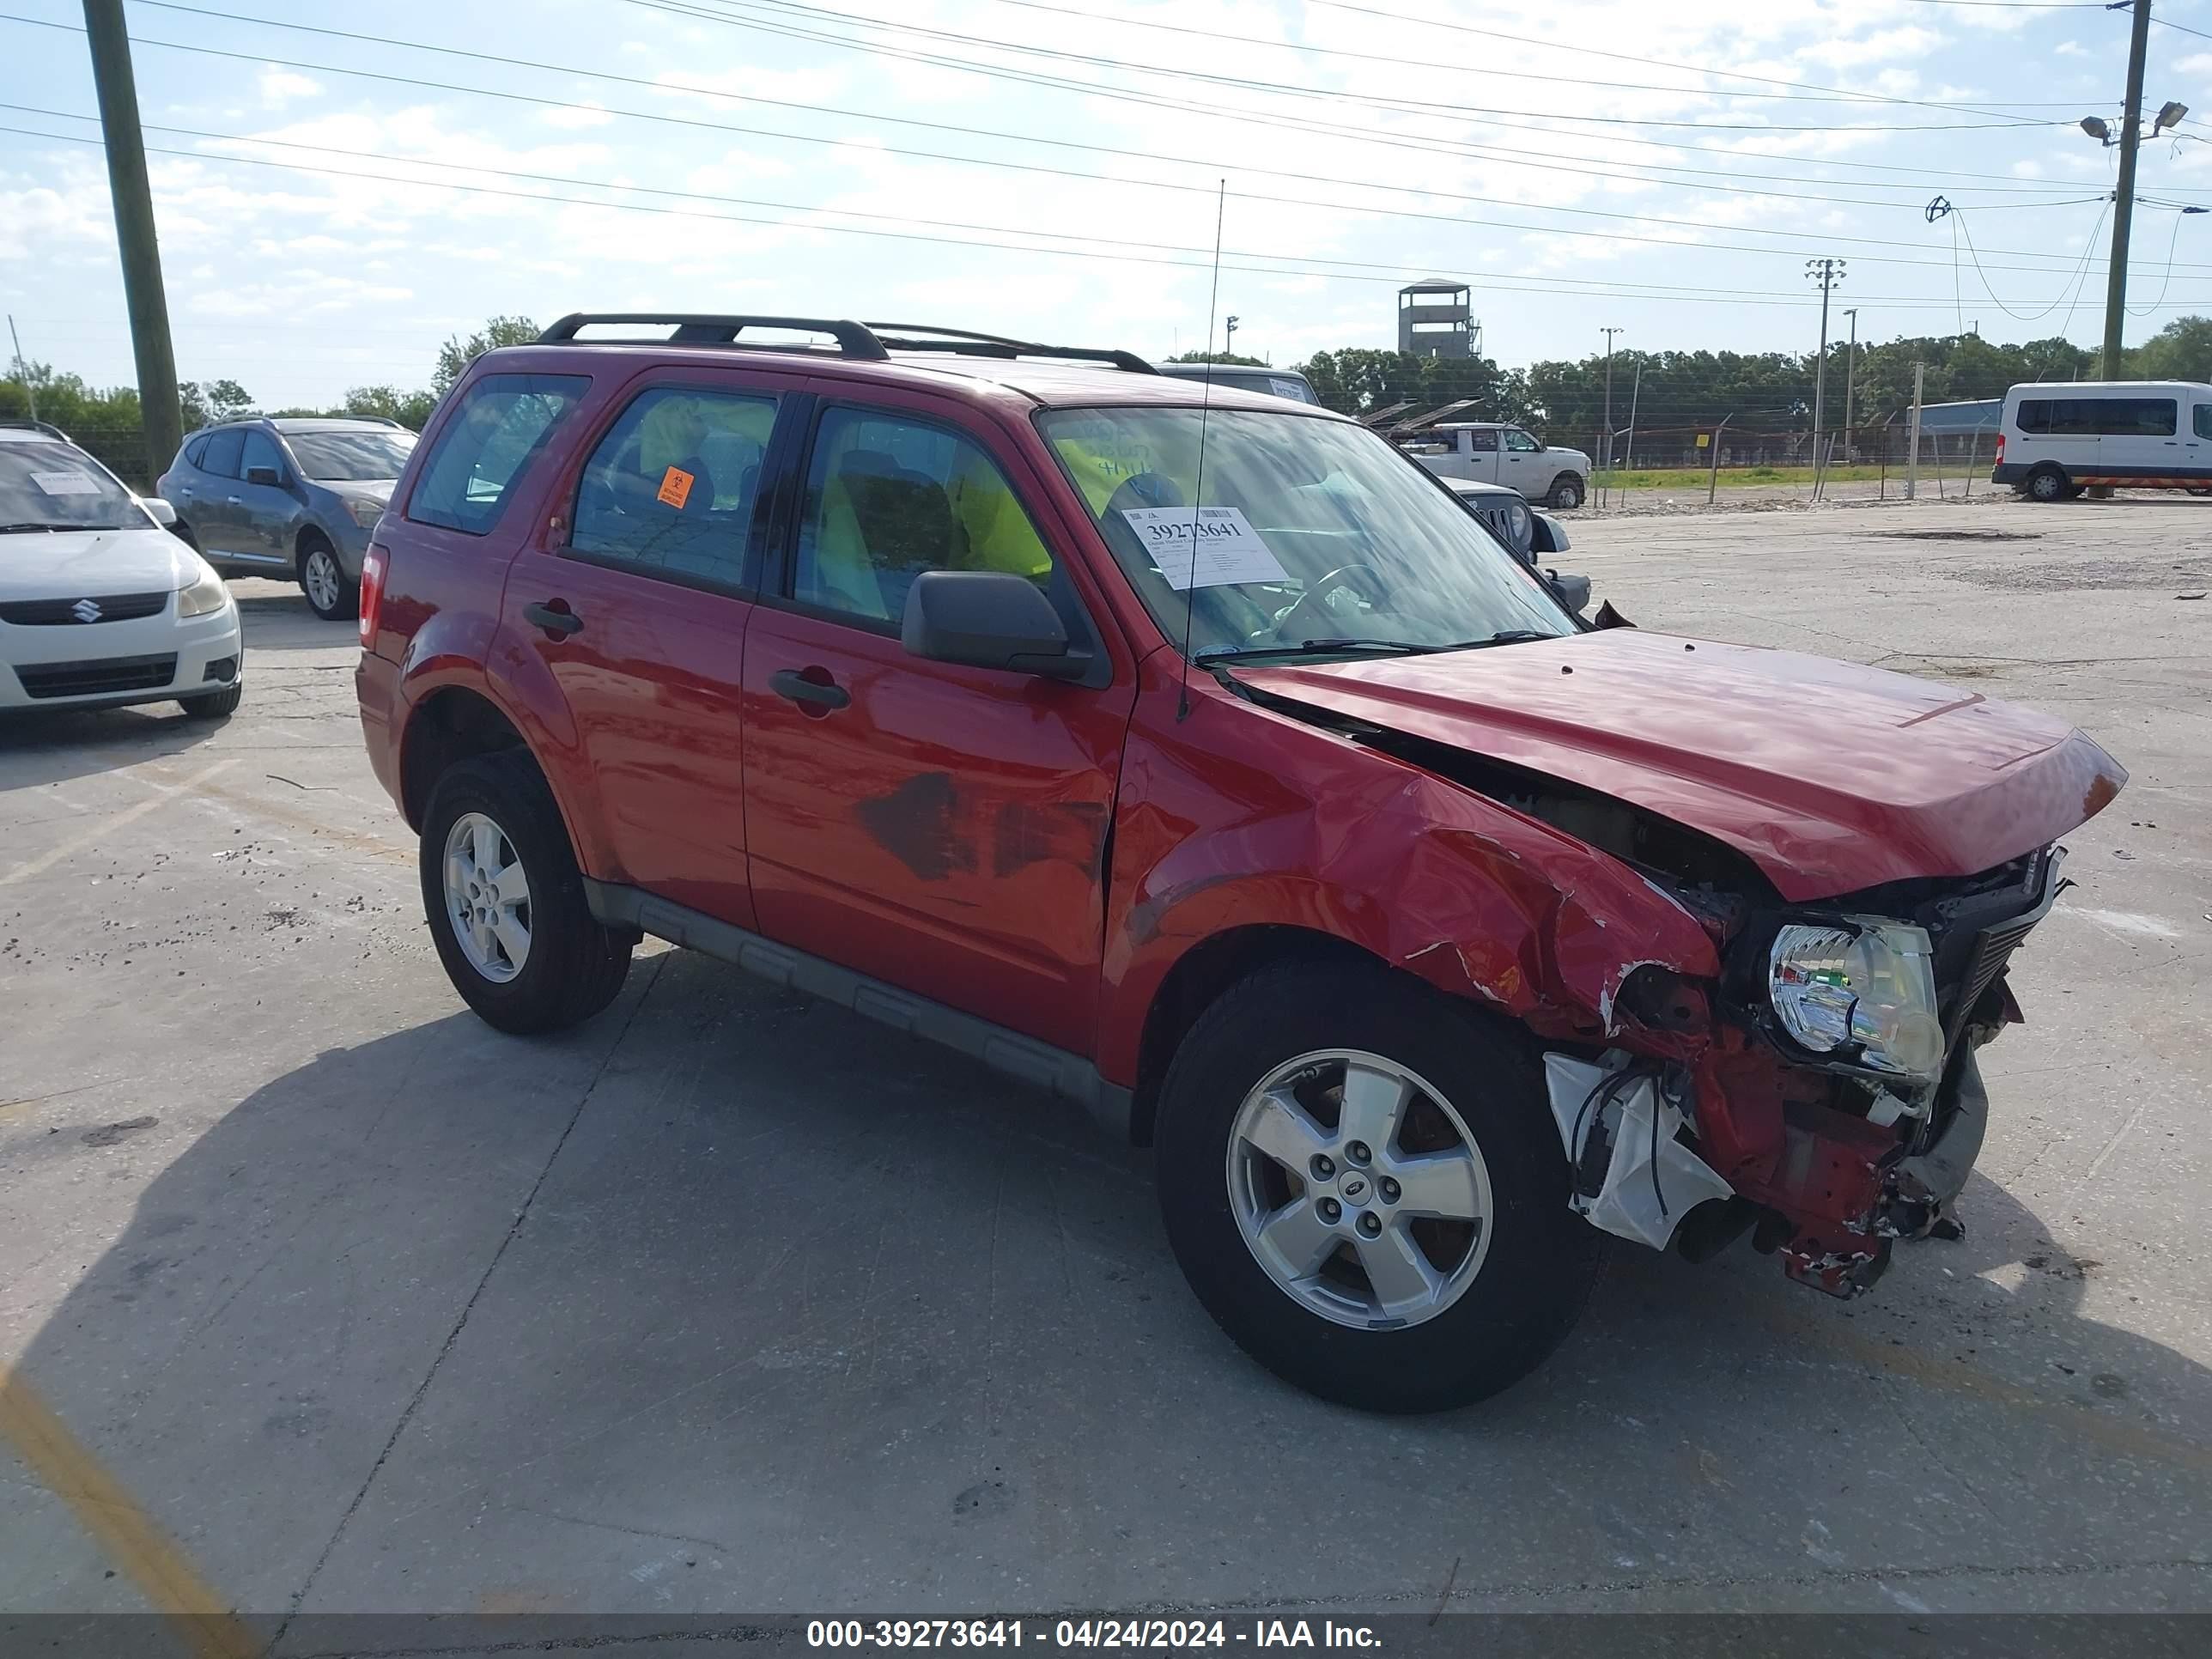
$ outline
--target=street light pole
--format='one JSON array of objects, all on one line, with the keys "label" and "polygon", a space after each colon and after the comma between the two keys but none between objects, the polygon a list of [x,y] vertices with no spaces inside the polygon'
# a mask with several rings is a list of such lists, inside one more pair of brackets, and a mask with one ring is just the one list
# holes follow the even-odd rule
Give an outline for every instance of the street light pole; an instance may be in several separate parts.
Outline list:
[{"label": "street light pole", "polygon": [[1626,330],[1619,327],[1604,327],[1600,330],[1606,337],[1604,424],[1601,445],[1601,466],[1609,479],[1613,439],[1611,414],[1612,374],[1614,336]]},{"label": "street light pole", "polygon": [[2126,94],[2120,137],[2103,347],[2103,374],[2107,380],[2120,378],[2125,307],[2126,276],[2142,115],[2142,92],[2151,0],[2134,0]]},{"label": "street light pole", "polygon": [[1845,308],[1844,314],[1851,319],[1850,343],[1847,348],[1844,429],[1845,465],[1850,465],[1855,437],[1855,428],[1853,420],[1856,321],[1859,307]]}]

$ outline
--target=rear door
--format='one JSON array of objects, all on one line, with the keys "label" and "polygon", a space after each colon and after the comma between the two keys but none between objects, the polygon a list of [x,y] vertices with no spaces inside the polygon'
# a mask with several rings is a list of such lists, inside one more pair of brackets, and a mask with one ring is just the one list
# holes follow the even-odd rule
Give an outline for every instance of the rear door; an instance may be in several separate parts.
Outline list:
[{"label": "rear door", "polygon": [[741,674],[758,562],[755,524],[781,417],[794,420],[804,400],[797,377],[672,366],[643,374],[602,409],[597,430],[579,437],[552,521],[510,567],[501,614],[507,637],[526,642],[559,687],[603,817],[611,860],[593,874],[635,885],[746,929],[756,926],[747,881]]},{"label": "rear door", "polygon": [[1496,483],[1500,481],[1500,454],[1499,433],[1496,428],[1464,429],[1457,434],[1457,449],[1466,470],[1460,475],[1481,482]]},{"label": "rear door", "polygon": [[[1089,1054],[1103,928],[1103,853],[1135,676],[1094,623],[1063,551],[1072,528],[1038,507],[1050,497],[1026,456],[957,404],[892,388],[817,382],[820,392],[788,531],[747,635],[744,665],[745,795],[753,891],[761,931],[779,940],[1076,1053]],[[924,569],[1012,570],[1039,583],[1076,641],[1097,652],[1102,672],[1092,685],[928,661],[908,655],[898,635],[906,592]]]}]

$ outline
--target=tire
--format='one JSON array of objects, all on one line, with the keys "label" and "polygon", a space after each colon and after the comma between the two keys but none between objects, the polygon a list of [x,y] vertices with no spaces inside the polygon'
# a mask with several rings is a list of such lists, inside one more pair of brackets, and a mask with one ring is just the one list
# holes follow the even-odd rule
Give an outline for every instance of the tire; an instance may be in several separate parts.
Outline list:
[{"label": "tire", "polygon": [[1545,504],[1563,509],[1577,508],[1583,505],[1586,496],[1586,486],[1580,476],[1571,473],[1562,473],[1554,482]]},{"label": "tire", "polygon": [[[1535,1368],[1567,1334],[1584,1306],[1601,1257],[1601,1237],[1568,1209],[1569,1171],[1531,1045],[1516,1031],[1416,981],[1366,963],[1306,960],[1262,969],[1229,990],[1200,1016],[1178,1049],[1162,1086],[1156,1134],[1160,1204],[1170,1243],[1195,1294],[1226,1333],[1252,1357],[1285,1379],[1330,1401],[1378,1413],[1423,1413],[1461,1407],[1499,1392]],[[1388,1146],[1361,1148],[1342,1115],[1342,1073],[1321,1065],[1317,1079],[1274,1088],[1321,1089],[1300,1103],[1318,1108],[1299,1128],[1319,1130],[1334,1155],[1304,1178],[1304,1200],[1322,1217],[1338,1194],[1336,1220],[1313,1224],[1288,1242],[1295,1252],[1334,1251],[1289,1289],[1248,1236],[1256,1210],[1270,1227],[1298,1209],[1295,1194],[1272,1209],[1266,1188],[1291,1165],[1256,1152],[1243,1126],[1262,1085],[1291,1062],[1330,1049],[1357,1054],[1361,1066],[1401,1067],[1418,1088]],[[1465,1130],[1485,1215],[1479,1228],[1455,1222],[1444,1249],[1424,1255],[1455,1298],[1377,1328],[1383,1282],[1368,1277],[1341,1219],[1382,1220],[1390,1169],[1413,1179],[1407,1158],[1435,1149],[1452,1127],[1431,1102],[1441,1097]],[[1402,1243],[1416,1224],[1400,1217],[1376,1242]],[[1364,1197],[1352,1191],[1355,1164],[1376,1176]],[[1336,1122],[1328,1123],[1329,1076],[1337,1075]],[[1289,1149],[1302,1156],[1310,1143],[1292,1139]]]},{"label": "tire", "polygon": [[2058,467],[2045,465],[2031,473],[2022,486],[2022,494],[2031,500],[2041,503],[2048,504],[2069,499],[2078,493],[2065,473]]},{"label": "tire", "polygon": [[325,621],[346,621],[357,617],[359,597],[358,582],[346,577],[332,545],[319,532],[311,531],[302,535],[297,556],[297,577],[312,610]]},{"label": "tire", "polygon": [[[629,974],[635,935],[608,929],[591,916],[572,847],[551,793],[526,751],[509,750],[462,761],[443,773],[433,787],[423,824],[417,861],[428,919],[440,958],[457,991],[481,1018],[501,1030],[516,1034],[545,1033],[578,1024],[609,1006]],[[504,927],[493,921],[465,945],[448,902],[448,845],[465,822],[464,838],[475,851],[477,826],[488,823],[495,840],[490,857],[468,860],[454,872],[463,879],[518,865],[523,879],[500,894],[497,883],[483,884],[481,909],[507,912]],[[525,896],[518,905],[512,896],[516,884]],[[518,926],[523,944],[511,944]],[[457,899],[470,890],[456,884]]]},{"label": "tire", "polygon": [[184,712],[190,718],[211,720],[228,719],[240,707],[243,692],[243,672],[229,687],[221,690],[179,699]]}]

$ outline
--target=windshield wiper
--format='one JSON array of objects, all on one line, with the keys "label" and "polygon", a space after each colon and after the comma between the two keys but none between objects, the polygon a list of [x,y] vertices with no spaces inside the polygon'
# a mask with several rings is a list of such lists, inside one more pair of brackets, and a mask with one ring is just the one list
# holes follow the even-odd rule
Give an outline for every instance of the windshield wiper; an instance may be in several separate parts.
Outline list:
[{"label": "windshield wiper", "polygon": [[1333,638],[1308,640],[1295,645],[1246,647],[1203,647],[1194,655],[1194,659],[1201,662],[1247,661],[1264,658],[1314,655],[1358,650],[1385,651],[1402,654],[1425,654],[1456,647],[1382,639]]},{"label": "windshield wiper", "polygon": [[51,532],[56,531],[57,526],[40,522],[24,522],[21,523],[0,524],[0,534],[36,532]]},{"label": "windshield wiper", "polygon": [[1471,649],[1564,637],[1529,629],[1510,629],[1495,633],[1486,638],[1461,641],[1447,647],[1435,647],[1440,649]]}]

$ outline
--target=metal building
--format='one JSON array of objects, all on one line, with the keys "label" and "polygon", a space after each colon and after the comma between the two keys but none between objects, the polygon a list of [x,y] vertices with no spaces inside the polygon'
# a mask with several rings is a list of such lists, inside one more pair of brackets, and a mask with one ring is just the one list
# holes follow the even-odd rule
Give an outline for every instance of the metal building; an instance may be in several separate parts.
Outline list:
[{"label": "metal building", "polygon": [[1470,286],[1459,281],[1438,277],[1425,280],[1399,289],[1398,344],[1400,351],[1419,356],[1465,360],[1480,354],[1481,326],[1472,318]]}]

